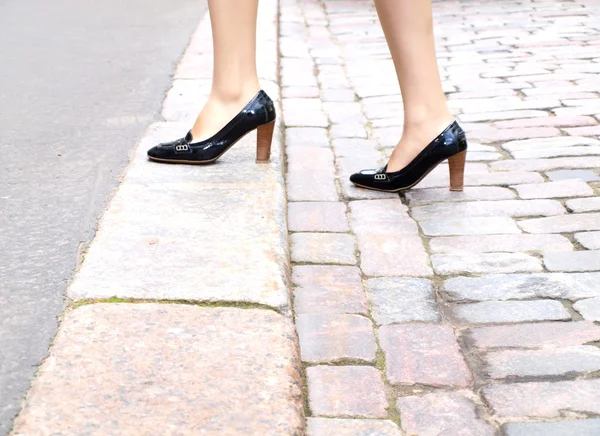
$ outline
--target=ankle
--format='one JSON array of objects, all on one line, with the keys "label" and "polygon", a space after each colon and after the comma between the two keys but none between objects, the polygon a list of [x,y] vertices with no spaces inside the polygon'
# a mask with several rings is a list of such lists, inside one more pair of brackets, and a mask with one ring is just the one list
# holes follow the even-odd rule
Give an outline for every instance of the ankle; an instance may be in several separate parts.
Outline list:
[{"label": "ankle", "polygon": [[236,105],[242,102],[247,103],[260,90],[260,86],[257,81],[246,83],[238,87],[215,87],[211,90],[210,99],[218,102],[223,105]]}]

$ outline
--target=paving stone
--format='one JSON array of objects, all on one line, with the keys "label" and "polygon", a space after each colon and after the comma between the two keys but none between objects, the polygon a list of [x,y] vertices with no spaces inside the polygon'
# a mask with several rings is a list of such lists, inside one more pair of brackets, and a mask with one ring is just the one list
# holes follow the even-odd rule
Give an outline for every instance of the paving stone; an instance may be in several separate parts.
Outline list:
[{"label": "paving stone", "polygon": [[379,234],[384,233],[403,234],[418,235],[417,223],[408,215],[408,208],[398,199],[381,199],[379,200],[374,200],[354,201],[349,203],[351,227],[354,232],[359,235]]},{"label": "paving stone", "polygon": [[389,420],[374,420],[352,419],[307,418],[307,436],[402,436],[401,431],[395,423]]},{"label": "paving stone", "polygon": [[247,434],[298,435],[304,428],[300,366],[297,356],[293,325],[284,317],[270,310],[223,308],[206,308],[186,305],[154,304],[97,304],[81,307],[67,313],[49,356],[43,365],[29,392],[24,409],[15,422],[14,434],[50,434],[190,434],[191,429],[201,429],[206,435]]},{"label": "paving stone", "polygon": [[[317,86],[310,86],[317,83],[312,81],[307,81],[309,86],[283,86],[281,91],[283,99],[294,98],[315,98],[320,96],[319,90]],[[283,80],[281,81],[285,85],[287,81]],[[282,79],[284,79],[285,75],[282,75]],[[293,85],[293,81],[289,83]]]},{"label": "paving stone", "polygon": [[317,366],[306,368],[308,391],[309,406],[313,416],[378,418],[386,418],[388,404],[385,393],[385,389],[381,374],[376,368],[364,366]]},{"label": "paving stone", "polygon": [[435,290],[432,282],[426,279],[388,278],[369,279],[366,284],[367,293],[372,307],[372,317],[378,325],[413,321],[440,322],[440,317],[436,305]]},{"label": "paving stone", "polygon": [[579,272],[592,271],[600,271],[600,250],[595,251],[578,251],[559,253],[548,253],[544,255],[544,264],[549,271]]},{"label": "paving stone", "polygon": [[[468,170],[473,164],[467,166],[465,174],[465,186],[481,186],[492,185],[505,186],[524,183],[540,183],[544,181],[543,177],[539,173],[529,172],[502,172],[488,173],[480,172],[471,174]],[[420,189],[433,188],[447,188],[449,184],[448,168],[440,164],[439,171],[434,170],[423,180],[418,185]]]},{"label": "paving stone", "polygon": [[585,214],[571,214],[567,215],[532,219],[520,221],[518,224],[523,230],[529,233],[563,233],[600,230],[600,213],[587,213]]},{"label": "paving stone", "polygon": [[333,154],[329,148],[305,146],[307,147],[293,147],[287,149],[288,161],[288,172],[286,177],[287,185],[288,201],[338,201],[338,196],[335,181]]},{"label": "paving stone", "polygon": [[296,326],[300,342],[301,354],[303,362],[320,363],[338,361],[344,359],[353,359],[371,362],[375,360],[376,345],[371,320],[359,315],[319,314],[306,314],[296,317]]},{"label": "paving stone", "polygon": [[377,159],[379,153],[377,149],[377,144],[374,140],[357,138],[340,138],[332,140],[332,145],[335,151],[336,157],[353,157],[360,156],[364,158],[365,154],[369,158]]},{"label": "paving stone", "polygon": [[331,138],[335,139],[338,138],[368,138],[367,132],[364,126],[360,124],[354,123],[352,124],[336,124],[330,127],[329,131]]},{"label": "paving stone", "polygon": [[431,261],[435,273],[441,275],[470,274],[482,274],[528,272],[539,272],[543,270],[540,261],[535,257],[522,253],[463,253],[461,254],[435,254],[430,256]]},{"label": "paving stone", "polygon": [[584,343],[600,340],[600,327],[591,322],[583,321],[576,322],[547,322],[471,328],[465,334],[471,344],[479,348],[501,348],[505,347],[522,348],[531,348],[554,347],[586,344]]},{"label": "paving stone", "polygon": [[584,247],[590,250],[596,250],[600,249],[600,232],[586,232],[584,233],[576,233],[574,236],[578,243]]},{"label": "paving stone", "polygon": [[494,427],[479,418],[475,404],[463,394],[456,392],[437,392],[419,396],[401,397],[397,399],[397,407],[401,415],[401,422],[403,430],[409,435],[438,435],[442,434],[468,436],[491,436],[495,434]]},{"label": "paving stone", "polygon": [[489,121],[508,120],[539,117],[547,117],[548,115],[545,111],[537,110],[515,110],[511,111],[488,112],[480,113],[461,114],[459,118],[461,122],[474,122]]},{"label": "paving stone", "polygon": [[554,157],[579,156],[596,155],[600,155],[600,146],[575,146],[571,147],[559,147],[543,149],[535,149],[520,151],[516,151],[511,153],[515,159],[526,159]]},{"label": "paving stone", "polygon": [[545,422],[509,423],[502,426],[505,436],[571,436],[575,435],[580,436],[597,436],[600,432],[600,419],[583,419],[576,420],[553,422]]},{"label": "paving stone", "polygon": [[327,117],[323,111],[320,99],[316,98],[287,98],[282,100],[283,108],[283,118],[286,127],[327,127],[329,123]]},{"label": "paving stone", "polygon": [[389,325],[379,328],[379,341],[386,357],[386,373],[388,381],[393,384],[412,385],[417,384],[438,387],[444,386],[457,387],[469,387],[472,383],[472,376],[464,360],[452,329],[447,326],[428,324],[410,324],[406,325]]},{"label": "paving stone", "polygon": [[504,216],[515,217],[538,216],[551,216],[565,214],[566,212],[562,205],[556,200],[503,200],[499,201],[482,201],[447,203],[438,203],[429,205],[412,207],[411,216],[418,220],[435,219],[453,217],[499,217]]},{"label": "paving stone", "polygon": [[361,273],[359,267],[349,266],[311,265],[297,265],[292,268],[292,280],[296,287],[294,291],[294,310],[297,315],[308,313],[321,314],[346,313],[367,314],[369,310],[366,295],[363,289]]},{"label": "paving stone", "polygon": [[513,235],[482,235],[442,237],[432,238],[428,244],[432,253],[442,253],[457,254],[458,252],[473,253],[504,252],[565,252],[573,249],[573,245],[566,237],[559,235],[544,235],[522,234],[517,234]]},{"label": "paving stone", "polygon": [[585,212],[600,211],[600,197],[592,197],[590,198],[584,198],[569,200],[565,203],[568,209],[573,212]]},{"label": "paving stone", "polygon": [[[363,272],[366,276],[394,276],[417,277],[427,277],[433,275],[429,262],[428,256],[424,248],[420,237],[403,234],[371,234],[369,235],[358,235],[358,242],[360,254],[360,265]],[[405,255],[410,252],[410,256]]]},{"label": "paving stone", "polygon": [[486,366],[486,372],[494,379],[554,376],[582,374],[593,372],[600,370],[600,351],[597,347],[581,345],[538,350],[511,350],[490,352],[485,356]]},{"label": "paving stone", "polygon": [[351,265],[356,264],[355,248],[355,241],[354,236],[347,234],[317,233],[295,233],[291,235],[291,258],[293,262],[297,262]]},{"label": "paving stone", "polygon": [[346,216],[346,204],[339,202],[292,202],[288,204],[288,227],[290,231],[319,232],[346,232],[350,230]]},{"label": "paving stone", "polygon": [[285,128],[285,144],[287,148],[308,146],[313,147],[330,147],[329,139],[327,135],[327,130],[324,128],[302,127]]},{"label": "paving stone", "polygon": [[464,201],[487,200],[499,200],[514,199],[515,195],[508,189],[500,187],[465,187],[464,192],[455,192],[451,191],[447,188],[423,189],[416,189],[405,192],[405,196],[410,202],[412,206],[429,203],[449,201]]},{"label": "paving stone", "polygon": [[507,274],[489,275],[481,277],[458,277],[449,279],[443,282],[441,290],[450,301],[479,301],[538,298],[567,299],[573,300],[600,296],[600,288],[597,284],[600,279],[600,273],[545,273],[541,274]]},{"label": "paving stone", "polygon": [[523,322],[534,321],[565,320],[570,320],[571,317],[569,313],[560,302],[549,300],[538,300],[536,301],[489,301],[455,306],[454,311],[455,316],[462,321],[475,324]]},{"label": "paving stone", "polygon": [[[565,416],[565,413],[577,413],[600,414],[600,380],[580,380],[571,381],[541,382],[510,384],[493,384],[483,388],[482,392],[486,401],[490,406],[494,414],[500,418],[513,420],[525,417],[534,418],[557,418]],[[545,401],[531,401],[532,398],[543,398]]]},{"label": "paving stone", "polygon": [[424,234],[428,236],[467,235],[511,234],[521,233],[514,220],[508,217],[470,217],[468,218],[441,218],[422,221],[419,223]]},{"label": "paving stone", "polygon": [[507,160],[499,161],[490,163],[490,166],[493,171],[547,171],[559,169],[595,169],[600,167],[600,157],[592,156],[584,157],[567,157],[543,159],[529,159]]},{"label": "paving stone", "polygon": [[582,315],[584,319],[592,321],[600,321],[600,297],[596,297],[594,298],[581,300],[574,304],[574,309],[578,311]]},{"label": "paving stone", "polygon": [[322,92],[322,100],[325,102],[351,102],[355,101],[355,95],[353,90],[349,89],[324,89]]},{"label": "paving stone", "polygon": [[556,171],[551,171],[546,173],[550,180],[555,181],[575,179],[584,180],[582,181],[586,182],[600,181],[600,177],[597,176],[594,172],[587,170],[558,170]]},{"label": "paving stone", "polygon": [[[586,116],[558,117],[552,117],[544,116],[546,117],[534,118],[524,118],[507,121],[501,121],[494,123],[494,126],[500,128],[511,128],[534,127],[554,126],[561,127],[583,126],[588,125],[595,125],[596,123],[592,117]],[[527,94],[536,91],[534,88],[530,90],[523,90]]]},{"label": "paving stone", "polygon": [[590,196],[594,194],[593,189],[586,183],[580,180],[564,180],[566,181],[550,182],[535,184],[525,184],[512,186],[518,193],[519,197],[523,199],[544,198],[580,197]]}]

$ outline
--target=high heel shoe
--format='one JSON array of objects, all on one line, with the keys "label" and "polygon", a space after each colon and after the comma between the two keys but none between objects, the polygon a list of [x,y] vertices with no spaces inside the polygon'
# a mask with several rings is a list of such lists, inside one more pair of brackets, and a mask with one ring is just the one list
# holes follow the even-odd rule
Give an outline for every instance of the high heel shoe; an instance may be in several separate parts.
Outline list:
[{"label": "high heel shoe", "polygon": [[248,133],[257,129],[257,153],[256,162],[261,163],[269,163],[270,153],[276,115],[273,101],[262,89],[230,122],[212,137],[200,142],[193,142],[191,131],[183,138],[170,142],[160,144],[150,149],[147,153],[150,160],[169,163],[198,164],[207,164],[215,162],[230,148]]},{"label": "high heel shoe", "polygon": [[439,164],[445,160],[449,161],[450,185],[450,191],[462,191],[464,182],[464,171],[467,149],[467,143],[465,133],[456,121],[449,126],[424,149],[416,158],[400,171],[392,172],[387,172],[387,166],[376,170],[365,170],[351,175],[350,180],[354,185],[369,189],[387,192],[398,192],[410,189],[416,185]]}]

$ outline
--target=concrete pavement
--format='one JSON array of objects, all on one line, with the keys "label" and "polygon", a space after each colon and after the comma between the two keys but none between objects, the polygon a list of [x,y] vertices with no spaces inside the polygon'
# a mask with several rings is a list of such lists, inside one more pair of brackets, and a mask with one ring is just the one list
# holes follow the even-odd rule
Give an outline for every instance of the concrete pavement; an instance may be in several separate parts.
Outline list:
[{"label": "concrete pavement", "polygon": [[[139,148],[68,293],[76,303],[66,313],[50,357],[41,368],[13,434],[97,434],[128,433],[326,435],[594,435],[598,433],[600,351],[598,234],[600,230],[600,137],[598,5],[582,0],[558,5],[553,2],[435,2],[438,55],[451,108],[468,133],[470,148],[464,193],[449,192],[446,164],[435,170],[417,188],[399,196],[357,189],[346,181],[352,171],[384,164],[402,131],[402,107],[391,60],[371,1],[262,0],[259,40],[260,76],[267,90],[281,105],[273,164],[259,167],[253,163],[253,141],[248,137],[214,166],[199,168],[150,164],[143,155],[148,145],[186,129],[210,83],[210,42],[207,21],[202,22],[180,65],[162,112],[167,122],[151,125]],[[286,166],[279,146],[285,146]]]},{"label": "concrete pavement", "polygon": [[81,253],[94,235],[98,218],[119,181],[133,145],[151,122],[160,119],[160,106],[177,62],[206,7],[204,3],[190,0],[128,1],[81,2],[72,0],[34,1],[2,0],[0,4],[0,154],[0,435],[7,434],[37,367],[46,355],[58,325],[58,317],[65,307],[65,290],[80,260]]}]

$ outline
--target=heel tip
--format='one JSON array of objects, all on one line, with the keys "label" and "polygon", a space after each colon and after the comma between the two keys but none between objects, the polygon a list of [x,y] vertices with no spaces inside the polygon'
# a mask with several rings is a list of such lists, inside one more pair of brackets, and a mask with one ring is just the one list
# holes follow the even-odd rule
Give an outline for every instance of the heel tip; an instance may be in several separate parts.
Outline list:
[{"label": "heel tip", "polygon": [[452,188],[452,187],[448,190],[455,192],[462,192],[464,190],[463,187],[457,188]]},{"label": "heel tip", "polygon": [[266,164],[270,163],[270,159],[264,160],[258,160],[257,158],[256,163],[259,164]]}]

